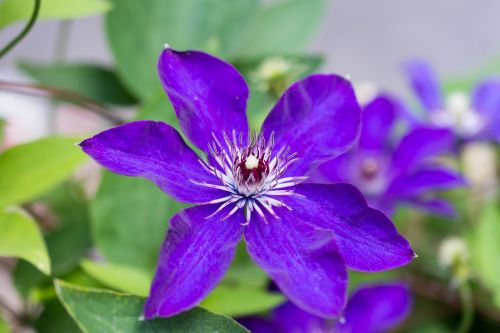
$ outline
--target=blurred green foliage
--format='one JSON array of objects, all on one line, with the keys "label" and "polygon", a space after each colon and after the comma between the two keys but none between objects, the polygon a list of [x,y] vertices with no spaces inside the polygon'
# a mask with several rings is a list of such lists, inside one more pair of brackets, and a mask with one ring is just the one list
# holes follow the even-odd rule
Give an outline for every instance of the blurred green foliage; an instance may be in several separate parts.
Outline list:
[{"label": "blurred green foliage", "polygon": [[79,149],[75,149],[75,144],[79,142],[78,138],[58,137],[49,137],[10,148],[0,154],[0,188],[2,188],[2,194],[0,197],[0,207],[5,207],[9,205],[23,203],[35,198],[40,195],[49,190],[72,174],[87,158]]},{"label": "blurred green foliage", "polygon": [[0,256],[5,256],[21,258],[29,261],[45,274],[50,275],[50,259],[47,252],[46,247],[37,224],[30,216],[19,210],[8,209],[0,213],[0,231]]}]

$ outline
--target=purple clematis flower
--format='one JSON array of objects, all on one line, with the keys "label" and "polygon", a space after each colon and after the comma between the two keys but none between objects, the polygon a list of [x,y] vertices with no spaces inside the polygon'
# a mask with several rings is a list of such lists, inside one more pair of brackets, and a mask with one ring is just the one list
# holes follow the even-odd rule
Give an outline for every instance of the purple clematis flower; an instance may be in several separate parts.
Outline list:
[{"label": "purple clematis flower", "polygon": [[170,222],[170,227],[160,252],[157,269],[144,310],[145,318],[168,317],[194,307],[217,285],[230,265],[238,243],[244,236],[249,254],[270,276],[289,299],[301,308],[318,316],[331,317],[339,315],[344,307],[347,281],[346,268],[371,271],[385,270],[407,264],[415,255],[409,245],[384,214],[368,207],[361,193],[353,186],[346,184],[328,185],[306,184],[307,174],[317,165],[348,150],[358,137],[360,110],[349,81],[335,75],[313,75],[291,86],[279,100],[265,121],[259,136],[249,134],[246,112],[248,89],[243,77],[230,65],[210,55],[195,51],[180,52],[167,47],[161,54],[158,65],[160,78],[176,112],[181,127],[187,138],[207,155],[201,158],[185,144],[180,134],[172,126],[156,121],[137,121],[107,130],[81,143],[82,149],[101,165],[118,174],[147,178],[176,200],[195,205],[177,213]]},{"label": "purple clematis flower", "polygon": [[475,88],[470,96],[464,92],[454,92],[445,99],[436,76],[432,69],[427,62],[420,60],[414,60],[406,63],[404,68],[411,85],[421,104],[428,113],[427,122],[438,127],[451,128],[460,139],[467,140],[488,140],[500,142],[500,102],[500,79],[490,79],[480,82]]},{"label": "purple clematis flower", "polygon": [[363,108],[363,127],[357,147],[331,161],[327,162],[320,166],[315,176],[316,182],[346,182],[354,184],[366,195],[370,204],[388,214],[393,212],[398,203],[408,204],[428,211],[448,216],[454,216],[454,209],[449,203],[441,199],[436,198],[432,191],[449,189],[465,185],[465,181],[461,175],[437,163],[435,158],[452,150],[454,138],[452,133],[447,129],[415,127],[395,144],[392,136],[396,128],[398,116],[405,107],[393,98],[381,95]]},{"label": "purple clematis flower", "polygon": [[398,325],[406,319],[410,313],[412,305],[412,298],[405,284],[399,283],[389,283],[385,284],[375,284],[364,286],[356,290],[350,298],[345,309],[343,320],[329,320],[312,315],[302,310],[291,303],[287,302],[272,311],[270,318],[254,317],[248,317],[238,320],[253,333],[330,333],[378,333],[386,331]]}]

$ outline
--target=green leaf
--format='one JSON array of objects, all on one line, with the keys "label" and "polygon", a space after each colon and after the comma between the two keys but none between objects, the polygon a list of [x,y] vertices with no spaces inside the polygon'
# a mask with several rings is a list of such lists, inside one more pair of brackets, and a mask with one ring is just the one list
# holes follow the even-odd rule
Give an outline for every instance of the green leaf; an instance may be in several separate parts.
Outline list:
[{"label": "green leaf", "polygon": [[226,273],[222,282],[221,283],[231,286],[245,286],[252,289],[263,289],[267,287],[269,280],[267,274],[252,261],[247,252],[245,242],[240,242],[238,245],[235,257],[229,269]]},{"label": "green leaf", "polygon": [[149,293],[149,289],[152,278],[147,272],[133,267],[108,263],[99,263],[88,260],[82,260],[81,265],[82,269],[90,276],[99,282],[114,289],[128,293],[146,297]]},{"label": "green leaf", "polygon": [[277,293],[273,293],[263,290],[253,289],[246,287],[229,286],[221,284],[202,301],[201,306],[210,311],[227,315],[228,316],[241,316],[253,314],[271,309],[283,302],[285,300],[282,294]]},{"label": "green leaf", "polygon": [[449,78],[445,80],[443,85],[444,91],[447,95],[453,92],[470,92],[480,80],[494,76],[497,77],[500,73],[500,56],[497,56],[492,59],[482,66],[464,74]]},{"label": "green leaf", "polygon": [[[71,19],[86,16],[100,14],[105,12],[111,9],[111,2],[104,0],[73,0],[69,1],[65,0],[42,0],[40,10],[39,19]],[[34,4],[34,0],[5,0],[0,3],[0,29],[12,23],[23,20],[27,20],[32,14]]]},{"label": "green leaf", "polygon": [[137,116],[137,120],[149,120],[162,121],[169,124],[173,126],[179,131],[179,125],[178,120],[171,104],[165,92],[161,91],[153,97],[150,101],[146,102],[140,110]]},{"label": "green leaf", "polygon": [[382,282],[385,281],[393,281],[397,279],[398,275],[398,270],[387,270],[389,271],[375,272],[369,272],[371,273],[364,272],[348,271],[349,279],[349,290],[352,291],[365,284]]},{"label": "green leaf", "polygon": [[7,323],[3,320],[1,313],[0,314],[0,333],[9,333],[11,332],[8,326],[7,327]]},{"label": "green leaf", "polygon": [[166,232],[170,218],[182,205],[169,198],[153,184],[144,179],[120,176],[104,171],[100,186],[96,196],[91,203],[91,222],[94,240],[97,247],[108,261],[119,264],[134,266],[150,271],[154,270],[158,253]]},{"label": "green leaf", "polygon": [[141,99],[148,100],[161,88],[157,73],[156,64],[165,42],[177,49],[200,49],[218,54],[223,54],[225,50],[233,48],[233,44],[239,39],[239,31],[246,25],[257,5],[257,0],[172,0],[168,1],[160,0],[115,0],[115,7],[107,14],[107,25],[108,39],[120,74],[128,85]]},{"label": "green leaf", "polygon": [[19,67],[38,82],[45,85],[75,92],[99,102],[106,104],[127,105],[136,104],[137,100],[131,95],[123,85],[113,70],[98,65],[86,64],[53,64],[49,65],[35,64],[24,62],[20,62]]},{"label": "green leaf", "polygon": [[35,221],[30,216],[19,210],[11,209],[0,213],[0,256],[15,257],[24,259],[29,261],[45,274],[50,275],[50,260],[41,234]]},{"label": "green leaf", "polygon": [[68,177],[86,158],[79,148],[74,145],[80,140],[75,138],[55,137],[49,137],[29,143],[13,147],[0,154],[0,187],[2,191],[0,198],[0,208],[13,204],[26,202],[44,193]]},{"label": "green leaf", "polygon": [[40,199],[41,202],[45,204],[58,219],[58,227],[45,236],[45,241],[47,245],[49,255],[51,259],[53,275],[60,276],[70,271],[77,266],[81,259],[91,247],[89,203],[80,185],[72,182],[67,182],[58,187]]},{"label": "green leaf", "polygon": [[5,120],[0,118],[0,147],[2,147],[4,142],[5,128]]},{"label": "green leaf", "polygon": [[495,304],[500,308],[500,278],[500,260],[497,261],[496,254],[500,253],[500,207],[498,202],[493,201],[484,206],[478,225],[472,230],[471,241],[471,247],[473,264],[476,271],[486,286],[492,291]]},{"label": "green leaf", "polygon": [[315,31],[325,10],[326,0],[284,0],[274,4],[261,6],[252,18],[249,24],[242,33],[232,51],[231,58],[249,58],[260,56],[288,54],[294,54],[302,51]]},{"label": "green leaf", "polygon": [[39,317],[36,320],[33,325],[37,333],[42,333],[67,332],[76,333],[81,331],[73,320],[68,314],[60,302],[57,298],[54,298],[49,301],[43,304],[43,310]]},{"label": "green leaf", "polygon": [[[247,277],[235,284],[225,280],[200,304],[208,310],[230,316],[241,316],[264,311],[272,308],[285,300],[281,294],[271,293],[265,290],[262,285],[258,286],[245,283],[249,277]],[[111,263],[99,263],[88,260],[84,260],[81,264],[82,269],[90,276],[99,282],[114,289],[135,295],[146,297],[149,293],[150,284],[153,276],[142,270],[128,266],[119,265]],[[242,272],[252,272],[247,269]],[[241,263],[238,268],[244,267]],[[250,278],[255,275],[250,274]]]},{"label": "green leaf", "polygon": [[[67,182],[56,188],[37,200],[39,203],[44,205],[48,212],[56,218],[57,225],[48,233],[44,237],[48,252],[51,259],[51,267],[52,275],[59,277],[71,271],[79,264],[80,260],[87,252],[91,246],[88,203],[82,188],[78,184],[71,182]],[[40,273],[28,262],[24,261],[19,261],[15,269],[14,274],[16,286],[20,294],[26,298],[35,287],[48,282],[47,277]]]},{"label": "green leaf", "polygon": [[157,319],[149,321],[140,321],[143,307],[144,299],[139,297],[121,294],[102,290],[83,288],[60,281],[56,281],[55,284],[58,296],[68,312],[78,324],[83,331],[89,333],[113,332],[128,333],[155,332],[183,333],[187,332],[196,333],[217,332],[221,333],[232,332],[249,332],[231,318],[211,313],[203,309],[197,308],[174,317],[163,319]]}]

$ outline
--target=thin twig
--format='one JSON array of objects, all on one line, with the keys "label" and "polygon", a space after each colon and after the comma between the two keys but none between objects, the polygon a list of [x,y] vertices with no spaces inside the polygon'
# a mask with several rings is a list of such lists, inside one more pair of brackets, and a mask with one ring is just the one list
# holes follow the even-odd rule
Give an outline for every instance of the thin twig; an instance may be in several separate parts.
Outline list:
[{"label": "thin twig", "polygon": [[15,318],[17,318],[19,317],[19,313],[12,308],[5,300],[0,297],[0,309],[4,310],[7,313],[11,316]]},{"label": "thin twig", "polygon": [[0,59],[4,56],[11,50],[27,35],[34,25],[37,19],[40,9],[41,4],[41,0],[35,0],[35,2],[32,14],[28,22],[22,31],[0,51]]},{"label": "thin twig", "polygon": [[34,96],[51,97],[68,102],[86,109],[106,119],[112,123],[118,125],[124,123],[124,120],[119,117],[113,115],[106,106],[85,96],[71,91],[38,84],[22,83],[12,82],[0,80],[0,90],[29,95]]},{"label": "thin twig", "polygon": [[[456,292],[452,293],[450,287],[437,280],[428,278],[418,274],[417,272],[412,272],[412,273],[404,276],[404,280],[408,282],[411,289],[414,294],[427,298],[446,305],[458,310],[461,308],[461,301],[459,296]],[[500,311],[496,309],[486,302],[484,295],[473,295],[472,298],[474,307],[475,307],[478,313],[492,320],[499,322],[500,320]]]}]

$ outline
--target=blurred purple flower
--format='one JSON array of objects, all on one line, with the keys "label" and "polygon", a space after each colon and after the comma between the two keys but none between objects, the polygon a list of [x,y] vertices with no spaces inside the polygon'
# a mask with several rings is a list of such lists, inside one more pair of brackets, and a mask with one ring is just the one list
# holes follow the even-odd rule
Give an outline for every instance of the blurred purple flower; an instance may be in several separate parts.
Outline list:
[{"label": "blurred purple flower", "polygon": [[239,319],[240,323],[254,333],[331,333],[378,333],[386,331],[398,325],[405,320],[410,313],[412,305],[412,298],[406,286],[400,283],[391,283],[389,284],[375,284],[358,288],[350,298],[345,309],[343,320],[329,320],[318,317],[305,312],[291,303],[285,303],[272,311],[270,318],[250,317]]},{"label": "blurred purple flower", "polygon": [[171,316],[195,306],[217,285],[230,265],[237,245],[244,235],[250,256],[266,271],[289,299],[303,309],[322,317],[334,317],[341,313],[345,302],[347,280],[346,267],[371,271],[390,269],[408,263],[414,254],[406,240],[400,236],[391,221],[379,211],[369,208],[361,193],[353,186],[346,184],[328,185],[304,184],[308,172],[317,165],[348,150],[358,137],[360,110],[349,82],[336,75],[313,75],[291,86],[283,95],[264,122],[261,135],[249,137],[246,110],[248,88],[242,76],[230,65],[210,55],[195,51],[179,52],[167,47],[160,56],[158,67],[161,80],[175,110],[184,134],[209,157],[200,159],[185,143],[177,131],[165,123],[150,121],[137,121],[107,130],[81,143],[82,149],[101,165],[118,174],[148,178],[177,201],[196,204],[174,215],[160,253],[156,274],[145,307],[145,318]]},{"label": "blurred purple flower", "polygon": [[460,139],[467,140],[487,140],[500,142],[500,79],[488,79],[481,82],[475,87],[470,96],[465,92],[453,92],[445,99],[438,80],[430,65],[426,62],[421,60],[413,60],[406,63],[404,68],[411,85],[421,104],[427,112],[426,122],[438,127],[451,128]]},{"label": "blurred purple flower", "polygon": [[465,185],[465,181],[461,175],[443,166],[436,162],[436,157],[452,150],[454,138],[452,133],[448,129],[430,128],[418,126],[412,129],[395,144],[392,136],[397,128],[397,121],[403,107],[397,100],[387,96],[380,96],[364,107],[362,118],[363,127],[358,146],[319,167],[314,179],[318,182],[348,182],[359,188],[366,196],[370,205],[375,207],[390,215],[398,203],[407,204],[432,212],[448,216],[454,216],[454,209],[448,202],[435,197],[434,191],[450,189]]}]

